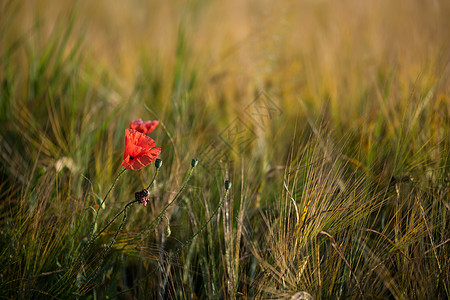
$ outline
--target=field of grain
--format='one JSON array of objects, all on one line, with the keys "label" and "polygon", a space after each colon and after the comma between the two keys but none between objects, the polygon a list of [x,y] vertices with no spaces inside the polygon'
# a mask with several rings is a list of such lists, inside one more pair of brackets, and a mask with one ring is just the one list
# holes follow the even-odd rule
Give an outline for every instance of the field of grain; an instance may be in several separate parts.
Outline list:
[{"label": "field of grain", "polygon": [[[0,297],[4,299],[402,299],[448,299],[450,295],[450,15],[450,1],[351,0],[251,1],[86,1],[22,1],[0,0]],[[155,130],[148,134],[160,149],[159,160],[138,170],[124,169],[125,130],[137,119],[160,121]],[[148,187],[148,206],[139,205],[134,194]]]}]

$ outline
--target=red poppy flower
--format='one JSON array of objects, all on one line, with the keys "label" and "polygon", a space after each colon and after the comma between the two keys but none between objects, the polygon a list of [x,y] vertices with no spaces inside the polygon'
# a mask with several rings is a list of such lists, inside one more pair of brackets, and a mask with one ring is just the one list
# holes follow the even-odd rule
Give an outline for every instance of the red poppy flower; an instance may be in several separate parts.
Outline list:
[{"label": "red poppy flower", "polygon": [[144,134],[148,134],[152,132],[157,126],[159,123],[160,122],[156,120],[154,121],[147,121],[145,122],[141,120],[143,119],[139,119],[134,121],[129,124],[129,128],[132,129],[136,130]]},{"label": "red poppy flower", "polygon": [[124,159],[122,164],[126,169],[137,170],[154,162],[162,150],[159,148],[153,148],[156,144],[153,139],[135,130],[131,129],[125,129],[126,137],[126,144],[124,154]]}]

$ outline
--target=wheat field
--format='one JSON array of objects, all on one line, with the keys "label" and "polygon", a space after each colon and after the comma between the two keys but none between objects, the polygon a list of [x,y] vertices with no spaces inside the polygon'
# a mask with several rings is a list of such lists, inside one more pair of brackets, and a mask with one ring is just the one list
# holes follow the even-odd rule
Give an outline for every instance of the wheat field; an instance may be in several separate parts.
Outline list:
[{"label": "wheat field", "polygon": [[[1,0],[0,11],[0,297],[6,299],[396,299],[450,299],[450,12],[449,0],[418,1],[359,0],[205,1],[23,1]],[[123,169],[126,129],[134,119],[160,121],[150,136],[161,151],[159,160],[138,170]],[[148,187],[146,207],[138,204],[146,194],[134,194]]]}]

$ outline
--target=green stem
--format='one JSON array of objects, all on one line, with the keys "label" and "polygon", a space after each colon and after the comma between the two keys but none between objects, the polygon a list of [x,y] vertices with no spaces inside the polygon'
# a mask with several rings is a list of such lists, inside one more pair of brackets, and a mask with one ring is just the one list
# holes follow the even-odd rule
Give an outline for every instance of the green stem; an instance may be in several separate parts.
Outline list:
[{"label": "green stem", "polygon": [[115,178],[111,186],[105,196],[96,212],[94,220],[91,227],[91,237],[92,237],[94,233],[94,229],[97,221],[99,212],[103,205],[110,193],[119,177],[127,170],[125,168],[121,170],[121,171]]},{"label": "green stem", "polygon": [[123,219],[119,227],[114,236],[114,237],[108,247],[105,253],[105,254],[108,253],[111,248],[115,242],[116,239],[118,235],[125,223],[127,218],[127,208],[132,204],[138,200],[134,200],[126,205],[124,209],[122,210],[124,214]]},{"label": "green stem", "polygon": [[[129,202],[125,207],[112,218],[108,223],[93,239],[94,240],[98,238],[116,219],[123,213],[125,213],[124,216],[125,220],[126,218],[126,212],[127,208],[136,202],[138,202],[138,200],[134,200],[130,202]],[[119,232],[122,226],[124,221],[122,221],[122,223],[119,228]],[[116,235],[117,237],[117,232]]]},{"label": "green stem", "polygon": [[123,212],[124,214],[123,219],[119,227],[110,243],[101,256],[99,263],[98,261],[98,266],[94,274],[91,278],[96,278],[101,269],[101,267],[105,258],[107,254],[110,250],[115,242],[116,239],[118,235],[125,223],[127,218],[127,208],[133,204],[134,203],[138,201],[139,200],[133,200],[126,205],[123,210],[122,210],[118,213],[116,215],[96,236],[92,241],[99,237],[104,230]]},{"label": "green stem", "polygon": [[221,201],[213,213],[207,221],[208,222],[204,223],[202,227],[192,236],[190,240],[189,240],[185,243],[179,248],[178,247],[178,252],[191,243],[197,235],[203,231],[209,223],[215,216],[218,212],[224,201],[227,195],[229,190],[226,190],[226,191]]},{"label": "green stem", "polygon": [[[164,208],[158,215],[150,224],[147,228],[147,229],[142,232],[140,236],[142,237],[144,235],[148,232],[154,229],[159,223],[163,215],[170,205],[177,199],[184,189],[191,177],[193,173],[193,171],[195,167],[191,167],[189,171],[188,176],[184,182],[181,188],[176,195]],[[142,242],[142,241],[136,245],[139,246]]]},{"label": "green stem", "polygon": [[157,168],[152,180],[148,186],[147,189],[148,191],[153,184],[159,172],[159,168]]},{"label": "green stem", "polygon": [[118,179],[126,170],[125,168],[123,169],[122,169],[120,173],[117,175],[108,191],[104,198],[99,207],[99,209],[102,208],[103,205],[110,193],[115,184]]},{"label": "green stem", "polygon": [[167,224],[170,224],[170,221],[167,215],[163,215],[163,216],[166,220]]}]

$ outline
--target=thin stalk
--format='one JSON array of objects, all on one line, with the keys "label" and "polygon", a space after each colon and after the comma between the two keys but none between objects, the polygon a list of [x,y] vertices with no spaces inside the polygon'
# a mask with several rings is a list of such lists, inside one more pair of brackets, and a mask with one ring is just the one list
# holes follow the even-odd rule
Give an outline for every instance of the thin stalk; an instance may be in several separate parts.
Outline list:
[{"label": "thin stalk", "polygon": [[[138,200],[134,200],[130,202],[119,212],[109,221],[107,225],[105,225],[103,229],[93,238],[93,240],[97,239],[117,218],[123,213],[124,213],[124,217],[126,220],[126,212],[127,208],[136,202],[138,202]],[[124,220],[123,220],[119,228],[119,232],[123,224]],[[116,234],[115,238],[117,236],[117,232]]]},{"label": "thin stalk", "polygon": [[122,169],[120,173],[116,176],[112,184],[104,198],[101,203],[99,207],[99,211],[100,209],[103,205],[110,193],[112,189],[115,185],[115,184],[118,179],[126,170],[125,168],[123,169]]},{"label": "thin stalk", "polygon": [[[99,208],[96,211],[95,217],[93,222],[91,226],[91,237],[93,237],[94,233],[95,226],[97,222],[99,212],[106,200],[118,179],[125,171],[127,169],[123,168],[115,178],[111,186],[100,204]],[[91,240],[92,242],[92,239]]]},{"label": "thin stalk", "polygon": [[179,247],[176,252],[171,254],[169,258],[174,258],[175,253],[177,254],[185,247],[192,243],[192,242],[198,234],[204,230],[209,223],[217,214],[224,201],[226,198],[231,185],[231,184],[228,180],[225,185],[226,192],[225,193],[216,209],[215,209],[213,213],[207,221],[208,222],[204,223],[200,229],[186,242]]},{"label": "thin stalk", "polygon": [[203,224],[201,228],[186,242],[178,249],[178,252],[185,247],[191,243],[197,235],[203,231],[209,223],[215,216],[218,212],[223,203],[227,196],[228,192],[228,190],[227,189],[219,204],[210,217],[207,221],[207,222]]},{"label": "thin stalk", "polygon": [[[154,229],[159,223],[163,215],[170,205],[176,200],[177,200],[180,195],[184,189],[191,177],[193,173],[195,166],[192,166],[190,170],[189,171],[188,175],[181,188],[176,195],[164,208],[158,215],[150,224],[147,228],[147,229],[142,232],[140,236],[142,237],[144,235],[148,232]],[[142,241],[136,245],[139,246],[142,242]]]},{"label": "thin stalk", "polygon": [[138,202],[138,200],[134,200],[130,202],[118,213],[116,215],[96,236],[94,240],[99,237],[99,236],[119,215],[123,213],[124,215],[121,223],[113,238],[107,248],[103,252],[99,261],[98,266],[94,274],[91,278],[92,279],[97,277],[102,268],[103,267],[101,267],[107,254],[110,250],[115,242],[117,237],[124,225],[126,221],[127,217],[127,208],[136,202]]},{"label": "thin stalk", "polygon": [[147,190],[149,190],[153,184],[159,172],[159,168],[156,168],[156,171],[151,182],[150,183],[147,188]]},{"label": "thin stalk", "polygon": [[125,207],[122,211],[124,215],[121,223],[113,238],[106,251],[105,254],[109,251],[115,242],[116,239],[118,235],[125,223],[127,218],[127,208],[131,205],[137,201],[138,200],[134,200],[126,205]]},{"label": "thin stalk", "polygon": [[101,256],[100,261],[99,259],[98,266],[99,266],[94,272],[93,276],[89,278],[96,278],[101,268],[101,266],[104,260],[106,255],[112,247],[118,235],[125,223],[127,218],[127,208],[136,202],[138,202],[138,200],[133,200],[125,205],[125,207],[113,217],[103,229],[94,237],[92,237],[88,244],[86,248],[83,249],[87,250],[90,247],[95,240],[123,213],[124,215],[122,221],[119,227],[110,243],[106,249]]}]

